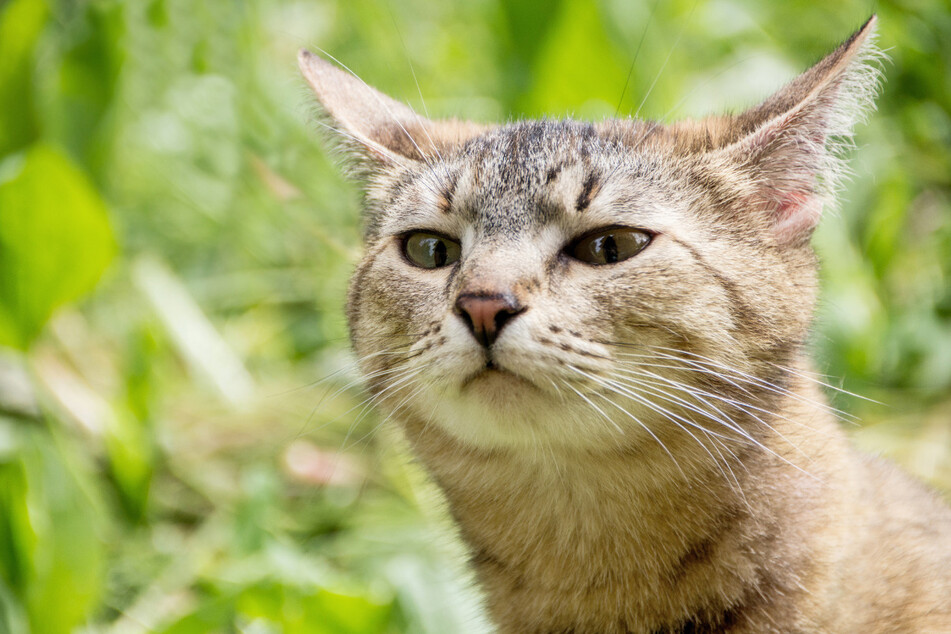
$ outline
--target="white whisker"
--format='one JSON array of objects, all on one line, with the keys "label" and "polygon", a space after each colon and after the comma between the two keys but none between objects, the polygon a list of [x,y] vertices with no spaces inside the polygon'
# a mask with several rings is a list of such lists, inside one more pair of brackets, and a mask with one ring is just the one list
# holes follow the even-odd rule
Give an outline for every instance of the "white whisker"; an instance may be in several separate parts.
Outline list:
[{"label": "white whisker", "polygon": [[[780,432],[756,414],[745,409],[746,403],[728,398],[678,382],[658,374],[647,371],[638,372],[631,369],[621,371],[633,373],[640,377],[646,376],[662,382],[681,392],[689,395],[715,411],[721,418],[710,416],[712,420],[729,427],[753,440],[741,427],[729,421],[729,416],[715,405],[706,399],[712,398],[737,407],[745,414],[775,433],[789,445],[804,456],[808,458],[807,454]],[[754,406],[750,406],[768,415],[773,416],[772,412]],[[709,416],[709,413],[698,411]]]},{"label": "white whisker", "polygon": [[709,430],[675,413],[670,411],[631,391],[616,385],[612,381],[586,373],[573,366],[567,366],[608,389],[621,395],[629,397],[668,419],[690,436],[710,457],[716,467],[729,484],[730,479],[719,460],[713,454],[707,446],[679,421],[697,429],[706,435],[717,435]]}]

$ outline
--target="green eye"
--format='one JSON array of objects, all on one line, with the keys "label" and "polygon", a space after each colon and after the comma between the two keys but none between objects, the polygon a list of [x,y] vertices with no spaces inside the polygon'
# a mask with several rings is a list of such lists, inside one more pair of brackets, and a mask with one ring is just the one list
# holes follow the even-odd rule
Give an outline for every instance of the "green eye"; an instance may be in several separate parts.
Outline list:
[{"label": "green eye", "polygon": [[415,232],[407,235],[403,242],[403,251],[408,260],[419,267],[430,269],[443,267],[454,263],[460,258],[461,248],[458,242],[441,235],[424,232]]},{"label": "green eye", "polygon": [[645,248],[651,241],[651,234],[637,229],[621,227],[615,227],[588,234],[571,244],[567,249],[567,253],[578,260],[591,264],[598,265],[613,264],[627,259],[637,254]]}]

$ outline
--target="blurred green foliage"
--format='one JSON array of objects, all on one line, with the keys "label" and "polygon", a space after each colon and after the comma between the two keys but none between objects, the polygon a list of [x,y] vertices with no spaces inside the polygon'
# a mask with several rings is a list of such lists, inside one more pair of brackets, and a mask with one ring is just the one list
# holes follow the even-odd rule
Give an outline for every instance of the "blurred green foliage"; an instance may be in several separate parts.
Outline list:
[{"label": "blurred green foliage", "polygon": [[[868,17],[868,3],[758,2],[751,0],[587,0],[432,2],[420,0],[139,0],[0,0],[0,346],[0,458],[0,632],[168,632],[433,633],[485,631],[459,553],[431,488],[366,402],[346,356],[345,285],[359,250],[358,191],[342,177],[312,122],[310,100],[293,65],[298,46],[320,47],[346,63],[366,81],[432,115],[494,120],[543,115],[599,118],[617,113],[668,120],[751,105],[829,50]],[[821,369],[853,391],[875,397],[890,407],[839,397],[839,405],[862,415],[858,439],[871,450],[890,452],[919,475],[951,489],[951,9],[937,0],[877,2],[887,79],[877,112],[859,133],[853,180],[815,238],[824,263],[824,289],[814,343]]]},{"label": "blurred green foliage", "polygon": [[82,172],[59,150],[37,142],[24,153],[13,156],[0,166],[7,176],[0,184],[0,329],[0,344],[23,348],[33,340],[56,307],[80,296],[91,289],[112,258],[115,248],[103,201]]}]

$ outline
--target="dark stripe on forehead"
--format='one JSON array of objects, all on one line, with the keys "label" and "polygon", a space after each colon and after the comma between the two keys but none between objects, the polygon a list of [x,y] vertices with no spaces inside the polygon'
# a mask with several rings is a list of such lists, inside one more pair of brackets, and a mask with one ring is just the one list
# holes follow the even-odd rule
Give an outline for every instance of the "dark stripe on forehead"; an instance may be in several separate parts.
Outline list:
[{"label": "dark stripe on forehead", "polygon": [[588,174],[584,182],[576,203],[576,210],[579,212],[583,212],[589,205],[593,197],[593,194],[596,194],[595,189],[600,183],[600,178],[598,174],[592,172]]},{"label": "dark stripe on forehead", "polygon": [[596,136],[596,129],[593,124],[587,123],[581,129],[580,139],[578,140],[577,145],[578,155],[587,166],[588,160],[591,153],[591,149],[588,142]]},{"label": "dark stripe on forehead", "polygon": [[[468,174],[451,197],[439,194],[450,203],[441,205],[443,210],[454,214],[471,212],[472,220],[483,235],[506,234],[516,235],[528,229],[549,224],[565,213],[585,210],[604,187],[605,173],[595,160],[601,144],[596,127],[589,123],[544,120],[513,123],[484,136],[470,146],[465,162]],[[554,190],[570,174],[570,181]]]},{"label": "dark stripe on forehead", "polygon": [[452,212],[453,201],[458,179],[458,174],[453,174],[442,190],[438,201],[438,205],[440,209],[444,214],[448,214]]}]

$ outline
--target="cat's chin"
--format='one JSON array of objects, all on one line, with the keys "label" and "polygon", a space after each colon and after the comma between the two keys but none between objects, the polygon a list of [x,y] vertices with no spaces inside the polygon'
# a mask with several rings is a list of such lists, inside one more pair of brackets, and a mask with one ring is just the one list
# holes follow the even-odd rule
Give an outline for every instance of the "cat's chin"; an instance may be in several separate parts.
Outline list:
[{"label": "cat's chin", "polygon": [[579,420],[571,403],[565,401],[558,394],[544,388],[519,373],[496,366],[489,366],[473,372],[454,387],[421,394],[413,405],[415,412],[440,427],[451,436],[467,445],[485,449],[508,449],[537,447],[541,444],[549,446],[578,446],[579,427],[571,424]]}]

